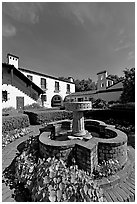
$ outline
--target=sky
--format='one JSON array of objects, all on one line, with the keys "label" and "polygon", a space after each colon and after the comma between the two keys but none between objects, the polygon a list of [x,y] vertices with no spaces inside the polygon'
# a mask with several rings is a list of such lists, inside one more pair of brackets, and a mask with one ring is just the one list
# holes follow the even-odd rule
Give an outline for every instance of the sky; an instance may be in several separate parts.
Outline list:
[{"label": "sky", "polygon": [[19,57],[19,67],[25,68],[58,77],[61,76],[67,77],[71,76],[75,79],[85,79],[90,78],[95,82],[97,79],[97,73],[106,69],[111,74],[115,74],[122,77],[124,68],[130,68],[135,67],[135,2],[29,2],[2,2],[2,62],[7,62],[7,53],[13,54]]}]

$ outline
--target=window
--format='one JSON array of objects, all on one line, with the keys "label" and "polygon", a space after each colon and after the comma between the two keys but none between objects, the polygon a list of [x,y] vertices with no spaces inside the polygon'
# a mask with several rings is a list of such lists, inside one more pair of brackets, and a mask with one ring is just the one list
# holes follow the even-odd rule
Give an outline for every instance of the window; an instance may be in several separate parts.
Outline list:
[{"label": "window", "polygon": [[101,83],[101,87],[104,87],[104,83]]},{"label": "window", "polygon": [[59,82],[55,81],[55,91],[59,91]]},{"label": "window", "polygon": [[70,93],[70,84],[67,84],[67,93]]},{"label": "window", "polygon": [[8,94],[7,91],[2,91],[2,102],[5,101],[5,102],[9,99],[7,98]]},{"label": "window", "polygon": [[29,75],[27,75],[27,78],[31,80],[32,81],[33,80],[33,76]]},{"label": "window", "polygon": [[45,78],[41,78],[41,87],[42,89],[46,89],[46,79]]},{"label": "window", "polygon": [[85,101],[88,101],[88,97],[85,97]]},{"label": "window", "polygon": [[43,101],[47,101],[47,95],[41,95],[42,102]]},{"label": "window", "polygon": [[82,102],[83,100],[83,98],[78,98],[78,102]]},{"label": "window", "polygon": [[112,85],[111,84],[111,81],[108,81],[108,86]]}]

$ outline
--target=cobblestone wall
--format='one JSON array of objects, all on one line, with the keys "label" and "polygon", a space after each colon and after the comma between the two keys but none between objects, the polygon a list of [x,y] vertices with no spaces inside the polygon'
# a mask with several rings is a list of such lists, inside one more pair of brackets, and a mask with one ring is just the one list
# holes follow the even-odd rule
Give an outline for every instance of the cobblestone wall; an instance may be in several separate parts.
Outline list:
[{"label": "cobblestone wall", "polygon": [[59,147],[51,146],[40,143],[39,142],[39,147],[40,155],[46,159],[49,157],[53,157],[55,156],[56,158],[60,158],[65,161],[68,161],[69,159],[73,154],[73,147]]},{"label": "cobblestone wall", "polygon": [[97,145],[93,145],[95,146],[91,149],[86,148],[77,144],[76,143],[75,150],[75,156],[76,162],[79,167],[79,168],[84,169],[84,170],[89,172],[92,173],[95,166],[97,166],[98,162],[97,153]]},{"label": "cobblestone wall", "polygon": [[127,160],[127,143],[126,141],[123,145],[122,141],[121,143],[99,143],[98,146],[98,162],[100,163],[104,160],[114,159],[118,160],[121,165],[123,166]]}]

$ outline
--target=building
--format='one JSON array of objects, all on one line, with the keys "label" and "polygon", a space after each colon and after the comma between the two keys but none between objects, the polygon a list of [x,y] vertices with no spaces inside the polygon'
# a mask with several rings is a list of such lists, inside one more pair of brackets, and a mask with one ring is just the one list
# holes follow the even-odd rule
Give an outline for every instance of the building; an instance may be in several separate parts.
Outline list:
[{"label": "building", "polygon": [[[19,65],[19,57],[16,56],[8,53],[7,57],[8,63],[2,63],[2,77],[3,75],[2,82],[2,94],[3,98],[2,103],[3,108],[11,106],[17,108],[19,107],[18,102],[19,99],[21,102],[21,96],[22,98],[22,104],[27,105],[37,102],[44,106],[48,108],[63,105],[63,101],[66,96],[71,93],[75,92],[75,85],[72,77],[68,77],[68,81],[62,80],[56,77],[45,74],[24,68],[20,68]],[[6,97],[5,95],[7,95],[7,99]]]},{"label": "building", "polygon": [[41,94],[44,94],[44,91],[30,80],[22,73],[12,65],[4,63],[2,63],[2,108],[4,108],[13,107],[17,109],[21,109],[26,105],[38,102],[39,103],[41,104]]},{"label": "building", "polygon": [[114,101],[118,101],[123,91],[123,85],[122,80],[116,83],[114,83],[114,81],[108,77],[108,74],[106,70],[104,71],[100,71],[102,72],[97,73],[98,77],[97,84],[97,90],[92,91],[78,92],[73,93],[69,95],[64,99],[67,101],[88,101],[88,100],[92,101],[92,99],[101,99],[107,101],[105,102]]}]

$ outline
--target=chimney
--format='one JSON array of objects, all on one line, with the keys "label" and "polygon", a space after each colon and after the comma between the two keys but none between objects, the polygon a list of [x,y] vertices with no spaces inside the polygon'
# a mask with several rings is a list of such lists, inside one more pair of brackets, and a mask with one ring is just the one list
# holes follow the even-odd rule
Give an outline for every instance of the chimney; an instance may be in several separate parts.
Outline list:
[{"label": "chimney", "polygon": [[72,77],[68,77],[68,79],[70,82],[74,82],[74,79]]},{"label": "chimney", "polygon": [[19,61],[19,57],[15,56],[16,55],[10,54],[8,52],[7,56],[7,60],[8,64],[13,65],[14,65],[14,67],[18,69]]}]

